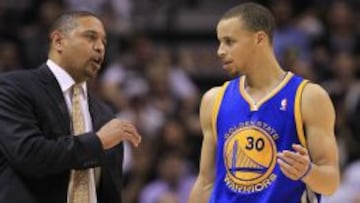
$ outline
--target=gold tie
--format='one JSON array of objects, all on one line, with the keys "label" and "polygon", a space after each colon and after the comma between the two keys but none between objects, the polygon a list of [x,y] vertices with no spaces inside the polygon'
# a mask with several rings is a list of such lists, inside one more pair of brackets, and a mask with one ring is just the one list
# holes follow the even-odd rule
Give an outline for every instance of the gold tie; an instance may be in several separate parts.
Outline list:
[{"label": "gold tie", "polygon": [[[72,170],[71,175],[70,184],[70,188],[69,203],[89,203],[90,198],[89,185],[89,170]],[[81,106],[81,86],[77,84],[73,86],[72,105],[72,116],[73,132],[75,136],[80,134],[85,133],[85,128],[84,117]]]}]

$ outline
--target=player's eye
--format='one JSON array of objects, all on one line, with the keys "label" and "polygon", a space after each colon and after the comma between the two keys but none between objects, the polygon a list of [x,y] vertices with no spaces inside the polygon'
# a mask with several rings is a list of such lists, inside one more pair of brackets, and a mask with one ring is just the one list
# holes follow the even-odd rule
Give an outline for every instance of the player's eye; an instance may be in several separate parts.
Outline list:
[{"label": "player's eye", "polygon": [[227,39],[224,39],[224,43],[227,45],[232,45],[234,42],[235,41],[229,38],[225,38]]}]

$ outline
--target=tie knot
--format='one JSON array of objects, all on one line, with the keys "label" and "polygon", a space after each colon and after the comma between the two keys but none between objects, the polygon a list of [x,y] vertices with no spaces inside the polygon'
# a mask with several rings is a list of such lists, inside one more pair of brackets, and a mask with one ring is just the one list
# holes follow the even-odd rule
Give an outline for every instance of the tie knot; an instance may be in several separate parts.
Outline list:
[{"label": "tie knot", "polygon": [[81,93],[81,87],[82,89],[81,84],[74,84],[73,87],[73,97],[79,96]]}]

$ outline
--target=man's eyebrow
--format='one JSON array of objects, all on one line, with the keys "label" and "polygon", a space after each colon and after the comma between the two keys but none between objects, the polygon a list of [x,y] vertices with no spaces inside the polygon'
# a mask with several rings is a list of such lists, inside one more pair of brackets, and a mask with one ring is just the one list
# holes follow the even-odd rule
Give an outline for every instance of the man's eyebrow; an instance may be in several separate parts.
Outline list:
[{"label": "man's eyebrow", "polygon": [[84,33],[89,34],[98,34],[96,31],[92,30],[85,30]]},{"label": "man's eyebrow", "polygon": [[223,37],[218,37],[218,40],[230,40],[232,38],[228,36],[221,36]]},{"label": "man's eyebrow", "polygon": [[[93,34],[99,36],[101,35],[96,31],[92,30],[85,30],[84,33],[87,34]],[[102,40],[104,43],[105,44],[107,44],[107,39],[106,35],[105,35]]]}]

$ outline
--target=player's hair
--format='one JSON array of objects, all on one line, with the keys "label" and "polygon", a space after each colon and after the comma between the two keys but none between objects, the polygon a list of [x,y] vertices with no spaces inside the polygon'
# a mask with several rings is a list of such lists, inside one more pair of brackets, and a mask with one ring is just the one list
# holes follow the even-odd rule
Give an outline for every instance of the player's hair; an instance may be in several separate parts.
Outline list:
[{"label": "player's hair", "polygon": [[54,22],[50,27],[49,31],[49,35],[56,30],[57,30],[63,33],[67,33],[77,27],[78,25],[76,21],[78,18],[87,17],[91,16],[96,18],[99,19],[95,14],[88,11],[69,11],[61,14]]},{"label": "player's hair", "polygon": [[251,31],[257,32],[258,31],[263,31],[268,35],[270,43],[272,43],[273,34],[275,27],[275,22],[274,17],[270,11],[270,10],[263,6],[259,4],[253,3],[244,3],[232,8],[225,13],[222,17],[221,20],[227,19],[235,17],[241,17],[241,18],[244,23],[245,28]]}]

